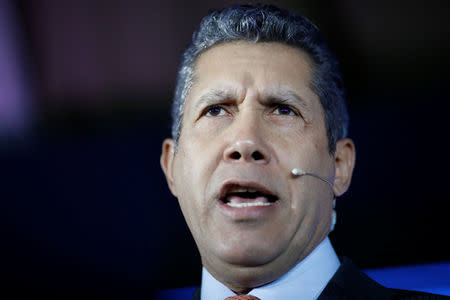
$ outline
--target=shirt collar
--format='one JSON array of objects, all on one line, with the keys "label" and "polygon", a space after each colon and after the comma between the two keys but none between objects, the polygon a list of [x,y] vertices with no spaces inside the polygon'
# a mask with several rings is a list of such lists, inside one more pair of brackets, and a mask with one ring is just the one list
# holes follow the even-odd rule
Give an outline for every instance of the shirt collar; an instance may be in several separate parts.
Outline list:
[{"label": "shirt collar", "polygon": [[[253,289],[248,293],[252,295],[264,300],[279,299],[316,299],[321,293],[340,265],[339,260],[330,242],[328,236],[305,258],[280,278],[266,285]],[[237,295],[223,284],[217,280],[203,267],[202,271],[201,300],[221,300],[231,296]]]}]

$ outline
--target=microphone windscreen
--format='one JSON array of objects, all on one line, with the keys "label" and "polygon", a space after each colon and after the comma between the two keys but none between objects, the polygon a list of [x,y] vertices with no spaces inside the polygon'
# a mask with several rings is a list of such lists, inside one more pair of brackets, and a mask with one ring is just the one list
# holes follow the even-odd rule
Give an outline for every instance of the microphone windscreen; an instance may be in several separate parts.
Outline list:
[{"label": "microphone windscreen", "polygon": [[306,174],[306,172],[298,168],[294,168],[291,170],[291,174],[295,176],[301,176]]}]

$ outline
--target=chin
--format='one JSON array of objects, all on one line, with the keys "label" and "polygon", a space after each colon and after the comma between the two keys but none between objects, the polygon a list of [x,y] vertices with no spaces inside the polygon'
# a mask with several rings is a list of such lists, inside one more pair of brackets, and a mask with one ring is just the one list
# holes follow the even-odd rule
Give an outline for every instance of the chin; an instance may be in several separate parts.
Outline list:
[{"label": "chin", "polygon": [[225,246],[227,247],[221,251],[220,250],[218,255],[223,258],[222,259],[228,263],[233,265],[237,265],[245,267],[255,267],[262,266],[268,264],[278,257],[281,251],[278,251],[272,247],[264,245],[260,243],[250,244],[252,243],[246,243],[234,244],[236,243]]}]

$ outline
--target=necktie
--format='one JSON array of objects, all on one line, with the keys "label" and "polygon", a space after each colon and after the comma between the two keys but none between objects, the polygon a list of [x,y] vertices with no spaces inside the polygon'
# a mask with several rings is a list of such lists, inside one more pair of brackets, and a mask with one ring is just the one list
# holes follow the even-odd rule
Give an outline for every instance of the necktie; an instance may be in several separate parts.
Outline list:
[{"label": "necktie", "polygon": [[224,300],[261,300],[258,297],[250,295],[242,294],[244,295],[240,295],[228,297]]}]

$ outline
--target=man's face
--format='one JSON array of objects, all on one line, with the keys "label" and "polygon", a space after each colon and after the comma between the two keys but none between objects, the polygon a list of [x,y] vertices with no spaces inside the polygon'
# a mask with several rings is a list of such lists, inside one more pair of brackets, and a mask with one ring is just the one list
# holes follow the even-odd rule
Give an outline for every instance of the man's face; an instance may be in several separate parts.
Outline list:
[{"label": "man's face", "polygon": [[199,249],[203,264],[216,278],[236,289],[264,284],[282,275],[313,250],[328,235],[331,218],[333,191],[326,183],[311,176],[293,177],[290,172],[295,167],[317,174],[333,182],[336,174],[336,158],[330,155],[322,108],[317,96],[310,88],[312,76],[311,61],[307,54],[297,49],[277,43],[260,43],[234,42],[216,46],[206,51],[197,59],[194,84],[186,100],[182,129],[176,154],[173,141],[167,139],[163,147],[162,164],[172,191],[178,199],[183,213]]}]

